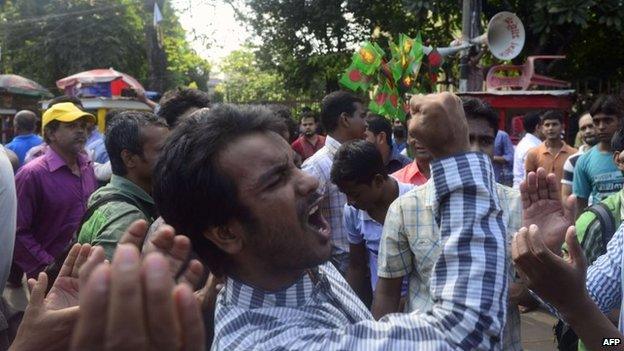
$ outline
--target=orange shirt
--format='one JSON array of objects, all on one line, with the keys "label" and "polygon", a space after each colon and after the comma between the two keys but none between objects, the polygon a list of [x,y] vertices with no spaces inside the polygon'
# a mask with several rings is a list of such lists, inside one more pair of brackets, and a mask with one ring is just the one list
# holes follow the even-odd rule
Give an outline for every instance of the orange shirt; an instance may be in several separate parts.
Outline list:
[{"label": "orange shirt", "polygon": [[417,162],[415,161],[402,168],[391,175],[400,182],[409,184],[420,185],[426,183],[428,179],[422,174],[418,168]]},{"label": "orange shirt", "polygon": [[545,142],[543,142],[535,148],[530,149],[526,157],[525,164],[525,173],[535,171],[540,167],[544,168],[549,173],[554,173],[556,176],[558,185],[560,183],[563,176],[563,167],[565,162],[571,155],[575,154],[578,150],[568,145],[564,142],[562,147],[556,155],[552,155],[546,146]]}]

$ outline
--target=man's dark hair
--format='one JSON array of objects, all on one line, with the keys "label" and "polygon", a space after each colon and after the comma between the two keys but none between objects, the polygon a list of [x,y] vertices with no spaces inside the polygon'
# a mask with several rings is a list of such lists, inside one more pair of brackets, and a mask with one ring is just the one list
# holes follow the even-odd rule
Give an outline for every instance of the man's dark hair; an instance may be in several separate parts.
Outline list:
[{"label": "man's dark hair", "polygon": [[315,123],[319,122],[318,121],[318,118],[316,114],[311,110],[308,108],[303,110],[300,116],[300,120],[302,123],[303,119],[306,119],[313,118]]},{"label": "man's dark hair", "polygon": [[384,132],[386,137],[386,142],[392,149],[392,125],[388,120],[381,116],[374,114],[366,118],[367,125],[367,129],[375,135],[379,135],[382,132]]},{"label": "man's dark hair", "polygon": [[348,142],[342,145],[335,154],[330,175],[331,181],[340,188],[347,182],[353,182],[356,184],[371,184],[375,176],[379,174],[387,178],[386,168],[383,163],[382,155],[373,143],[368,142],[364,140],[358,140],[356,141]]},{"label": "man's dark hair", "polygon": [[205,92],[196,89],[184,88],[179,87],[179,88],[165,92],[159,103],[160,107],[157,113],[159,117],[164,118],[170,127],[176,127],[180,117],[186,113],[191,108],[198,108],[196,109],[210,107],[210,102],[209,95]]},{"label": "man's dark hair", "polygon": [[596,114],[614,115],[618,118],[622,118],[624,115],[624,108],[622,105],[622,101],[617,97],[613,95],[600,95],[591,107],[589,112],[592,117],[598,115]]},{"label": "man's dark hair", "polygon": [[19,132],[29,133],[33,133],[36,129],[37,125],[37,115],[33,111],[27,110],[22,110],[17,112],[13,120],[14,125]]},{"label": "man's dark hair", "polygon": [[152,113],[143,111],[124,111],[116,114],[114,118],[110,122],[105,139],[105,146],[110,159],[111,166],[113,174],[123,176],[127,174],[127,169],[123,161],[121,154],[124,149],[136,155],[143,156],[143,145],[145,141],[141,132],[141,128],[148,126],[154,126],[168,128],[165,120],[156,116]]},{"label": "man's dark hair", "polygon": [[548,110],[540,116],[540,120],[542,124],[543,123],[547,120],[557,120],[561,123],[563,123],[563,114],[561,111],[555,110]]},{"label": "man's dark hair", "polygon": [[404,125],[398,126],[394,125],[392,131],[393,129],[393,134],[395,139],[402,139],[406,138],[407,133],[406,128]]},{"label": "man's dark hair", "polygon": [[338,126],[338,121],[341,114],[346,113],[352,117],[356,109],[355,103],[362,103],[362,100],[358,97],[346,91],[336,91],[325,96],[321,102],[321,116],[320,114],[321,123],[326,132],[330,133],[335,131]]},{"label": "man's dark hair", "polygon": [[84,110],[84,108],[80,99],[76,97],[66,95],[62,95],[51,99],[48,103],[48,108],[52,107],[54,105],[60,103],[70,102],[77,106],[79,109]]},{"label": "man's dark hair", "polygon": [[224,171],[219,164],[220,155],[227,147],[236,142],[242,137],[256,133],[280,132],[284,127],[284,122],[267,108],[258,106],[237,106],[226,104],[208,110],[204,109],[197,111],[175,129],[167,140],[154,171],[153,186],[153,198],[162,217],[179,232],[188,236],[196,253],[204,260],[211,272],[219,276],[225,273],[227,255],[203,235],[206,230],[224,226],[235,218],[244,223],[253,222],[253,217],[247,207],[243,205],[239,199],[237,181]]},{"label": "man's dark hair", "polygon": [[527,113],[523,118],[523,126],[524,130],[528,133],[534,133],[536,127],[539,125],[540,121],[540,114],[542,114],[538,111],[534,111]]},{"label": "man's dark hair", "polygon": [[275,104],[267,106],[275,115],[275,116],[283,120],[287,128],[287,132],[289,133],[289,138],[288,142],[291,143],[298,138],[298,131],[299,127],[296,121],[292,117],[291,111],[288,107],[284,105]]},{"label": "man's dark hair", "polygon": [[483,119],[487,122],[494,132],[494,137],[498,133],[498,129],[499,119],[498,115],[491,105],[481,99],[469,97],[462,97],[461,99],[465,115],[467,119]]},{"label": "man's dark hair", "polygon": [[624,128],[621,128],[614,134],[611,140],[611,147],[614,152],[617,151],[621,152],[624,151]]}]

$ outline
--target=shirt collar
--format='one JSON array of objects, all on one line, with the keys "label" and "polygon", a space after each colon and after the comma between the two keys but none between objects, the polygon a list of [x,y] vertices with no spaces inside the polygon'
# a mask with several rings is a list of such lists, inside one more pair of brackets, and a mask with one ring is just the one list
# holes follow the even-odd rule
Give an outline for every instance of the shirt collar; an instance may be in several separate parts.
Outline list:
[{"label": "shirt collar", "polygon": [[111,177],[110,184],[115,187],[126,193],[138,198],[143,201],[149,204],[154,204],[154,202],[150,195],[147,193],[140,187],[131,181],[126,178],[113,174]]},{"label": "shirt collar", "polygon": [[431,177],[423,186],[424,186],[425,198],[425,203],[427,208],[433,208],[433,206],[435,199],[434,185]]},{"label": "shirt collar", "polygon": [[525,137],[529,139],[529,140],[533,142],[539,143],[543,142],[538,137],[531,133],[527,133]]},{"label": "shirt collar", "polygon": [[325,141],[325,145],[328,149],[329,151],[332,155],[336,153],[338,149],[341,145],[342,144],[329,135],[327,135]]},{"label": "shirt collar", "polygon": [[280,307],[299,307],[305,305],[312,295],[314,290],[314,284],[310,278],[309,274],[305,273],[292,285],[282,290],[275,292],[268,292],[262,289],[248,285],[232,277],[227,276],[224,294],[225,303],[234,305],[241,308],[248,309]]},{"label": "shirt collar", "polygon": [[[48,146],[45,152],[45,158],[50,172],[54,172],[64,166],[66,166],[66,162],[59,154],[54,151],[52,147]],[[77,161],[78,165],[81,169],[90,162],[88,158],[85,154],[81,152],[78,155]]]}]

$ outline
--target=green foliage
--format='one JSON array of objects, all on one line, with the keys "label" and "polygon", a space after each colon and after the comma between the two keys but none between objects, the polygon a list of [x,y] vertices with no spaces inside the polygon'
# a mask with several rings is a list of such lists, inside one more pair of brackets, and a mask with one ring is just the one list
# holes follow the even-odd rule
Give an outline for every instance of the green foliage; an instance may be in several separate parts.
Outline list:
[{"label": "green foliage", "polygon": [[[0,69],[5,72],[19,74],[35,80],[50,89],[54,89],[56,80],[78,72],[91,69],[112,67],[135,77],[145,84],[148,71],[144,27],[146,21],[152,22],[152,13],[145,13],[140,2],[133,0],[7,0],[0,9],[0,46],[2,46],[2,59]],[[194,81],[201,87],[205,87],[208,77],[210,66],[193,51],[185,39],[185,34],[171,8],[167,7],[164,11],[165,49],[170,56],[168,69],[172,76],[168,86],[186,85]]]},{"label": "green foliage", "polygon": [[[248,24],[262,41],[257,56],[259,65],[273,69],[283,75],[287,89],[302,90],[317,99],[330,90],[338,89],[337,80],[348,66],[353,52],[363,41],[373,39],[375,28],[379,28],[380,36],[376,40],[385,50],[387,41],[383,37],[392,37],[401,32],[413,37],[420,31],[425,42],[433,46],[446,46],[461,33],[462,1],[420,0],[351,0],[337,1],[327,0],[311,1],[289,0],[228,0],[238,7],[243,2],[248,11],[240,11],[239,17]],[[624,41],[624,2],[617,0],[483,0],[482,24],[484,28],[490,18],[499,11],[514,11],[525,23],[527,38],[523,54],[513,61],[520,64],[528,55],[551,54],[566,54],[568,59],[540,68],[541,72],[574,81],[598,78],[624,79],[624,51],[619,44]],[[454,58],[447,58],[442,67],[447,76],[458,77],[458,61]],[[482,62],[484,66],[501,63],[486,54]]]},{"label": "green foliage", "polygon": [[225,80],[216,87],[217,92],[223,95],[225,102],[230,102],[241,103],[282,101],[287,99],[288,95],[284,88],[284,81],[281,75],[274,71],[270,70],[262,69],[257,65],[254,53],[248,48],[244,48],[232,52],[223,60],[220,66],[221,71],[226,76]]}]

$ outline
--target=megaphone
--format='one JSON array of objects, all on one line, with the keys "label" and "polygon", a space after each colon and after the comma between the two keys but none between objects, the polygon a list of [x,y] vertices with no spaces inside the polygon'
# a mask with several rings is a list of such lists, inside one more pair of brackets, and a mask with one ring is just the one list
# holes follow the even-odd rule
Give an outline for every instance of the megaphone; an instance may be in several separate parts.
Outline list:
[{"label": "megaphone", "polygon": [[466,42],[459,42],[448,47],[441,47],[437,48],[429,47],[424,47],[424,52],[428,55],[435,50],[442,56],[452,55],[460,51],[468,49],[473,46],[478,45],[487,45],[489,50],[493,56],[501,60],[510,60],[519,55],[523,48],[526,36],[524,27],[522,21],[513,13],[504,11],[496,14],[488,23],[487,32]]}]

